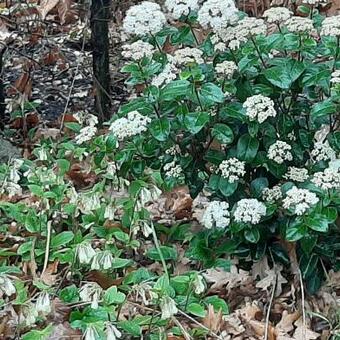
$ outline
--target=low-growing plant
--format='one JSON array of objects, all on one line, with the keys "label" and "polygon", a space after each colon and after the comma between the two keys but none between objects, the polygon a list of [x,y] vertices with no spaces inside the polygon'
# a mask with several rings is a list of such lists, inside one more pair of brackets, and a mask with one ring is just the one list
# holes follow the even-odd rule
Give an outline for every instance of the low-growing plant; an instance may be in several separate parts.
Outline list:
[{"label": "low-growing plant", "polygon": [[[186,255],[206,268],[219,267],[228,270],[230,256],[258,260],[266,254],[274,261],[292,265],[294,275],[300,270],[310,292],[315,292],[322,282],[325,268],[338,269],[338,222],[340,177],[338,156],[340,151],[339,115],[340,103],[340,16],[324,19],[314,6],[300,8],[306,17],[296,17],[286,8],[276,7],[265,12],[265,20],[248,17],[237,9],[232,0],[198,2],[167,0],[165,4],[170,16],[168,21],[158,4],[144,1],[128,10],[123,27],[133,40],[123,47],[123,56],[129,60],[122,70],[128,77],[126,83],[133,93],[132,99],[122,106],[102,134],[98,134],[96,117],[88,114],[76,114],[77,123],[64,123],[69,135],[60,141],[44,141],[34,150],[35,160],[15,161],[0,168],[1,194],[13,202],[0,202],[2,232],[26,236],[14,254],[10,250],[1,252],[0,281],[3,303],[16,292],[14,303],[21,307],[20,331],[24,332],[50,312],[50,297],[57,296],[73,309],[70,318],[71,325],[85,332],[86,339],[119,338],[123,332],[139,338],[143,330],[157,340],[170,317],[180,311],[204,318],[209,303],[227,315],[229,306],[217,296],[204,296],[206,285],[200,272],[194,271],[178,276],[171,273],[178,256],[176,248],[160,244],[156,233],[163,227],[154,220],[148,204],[157,201],[163,190],[171,190],[180,185],[187,185],[193,198],[202,198],[204,210],[198,219],[203,228],[193,233],[189,224],[179,225],[168,231],[168,239],[190,242]],[[13,256],[20,256],[20,261],[28,264],[34,280],[30,288],[40,292],[30,299],[28,289],[17,276],[21,270],[10,265]],[[133,303],[132,296],[154,312],[123,321],[119,318],[125,304]],[[161,262],[165,274],[159,277],[145,268],[137,268],[134,260],[142,250],[149,260]],[[54,285],[49,266],[54,263],[64,267],[65,274],[58,286]],[[100,271],[109,280],[108,289],[84,276],[89,271]],[[42,330],[29,332],[27,336],[41,336],[53,331],[48,327]],[[28,191],[31,198],[16,203],[16,198]],[[148,248],[144,243],[147,238],[153,239],[154,246]],[[208,331],[201,328],[195,336],[205,335]],[[180,334],[183,330],[173,327],[173,334]]]}]

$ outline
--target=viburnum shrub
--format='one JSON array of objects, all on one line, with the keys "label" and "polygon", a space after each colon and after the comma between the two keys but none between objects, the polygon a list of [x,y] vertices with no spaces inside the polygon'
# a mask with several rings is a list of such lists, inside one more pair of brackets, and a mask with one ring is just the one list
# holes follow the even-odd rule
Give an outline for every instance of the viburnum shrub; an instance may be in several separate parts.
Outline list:
[{"label": "viburnum shrub", "polygon": [[[100,133],[97,128],[98,120],[94,115],[81,112],[74,115],[78,123],[66,121],[67,134],[58,141],[48,138],[37,145],[30,160],[14,160],[0,166],[0,221],[0,231],[17,245],[1,251],[0,270],[0,306],[14,305],[18,315],[14,332],[26,335],[24,339],[48,336],[53,330],[52,324],[41,330],[53,308],[52,301],[56,297],[72,308],[69,320],[72,327],[83,330],[86,339],[114,339],[128,336],[141,337],[142,331],[159,339],[171,316],[180,311],[203,318],[210,304],[218,311],[228,314],[227,303],[217,296],[205,296],[206,284],[202,273],[193,270],[181,275],[173,275],[172,269],[178,259],[176,248],[158,244],[157,229],[168,235],[168,242],[181,241],[188,243],[186,255],[204,268],[217,267],[228,268],[230,255],[246,259],[239,264],[245,266],[267,254],[272,261],[289,265],[290,258],[300,265],[302,276],[311,292],[317,290],[324,276],[324,269],[339,269],[339,250],[338,213],[340,205],[340,135],[339,128],[340,88],[340,16],[322,18],[317,9],[323,1],[305,1],[308,5],[300,7],[303,17],[294,16],[287,8],[275,7],[265,11],[263,19],[248,17],[237,9],[232,0],[166,0],[164,10],[153,2],[143,2],[128,9],[123,25],[124,35],[131,39],[124,44],[122,54],[128,61],[122,70],[128,77],[126,83],[131,90],[130,98]],[[162,191],[169,191],[181,185],[187,186],[194,201],[192,209],[201,226],[192,230],[189,225],[173,221],[172,228],[165,228],[153,218],[152,204],[158,201]],[[162,263],[164,275],[159,276],[139,263],[140,258]],[[132,304],[134,309],[138,303],[151,313],[126,318]],[[105,278],[103,285],[92,279],[94,272]],[[55,275],[57,265],[63,275]],[[208,334],[206,329],[195,337]],[[40,328],[26,333],[38,324]],[[33,280],[26,280],[29,271]],[[177,328],[171,333],[181,335]]]},{"label": "viburnum shrub", "polygon": [[133,40],[124,46],[124,55],[131,61],[121,69],[130,76],[126,83],[136,90],[134,98],[120,108],[119,117],[127,117],[131,121],[128,125],[125,118],[114,120],[110,128],[119,143],[120,153],[133,158],[136,165],[160,171],[168,188],[183,184],[188,185],[193,198],[204,192],[209,198],[201,222],[208,230],[195,236],[190,250],[196,255],[199,246],[210,266],[224,252],[258,258],[268,251],[273,256],[283,259],[285,240],[296,245],[302,271],[312,291],[322,276],[321,265],[324,258],[338,267],[335,257],[339,235],[336,224],[340,201],[339,196],[340,181],[339,160],[340,137],[339,126],[340,92],[340,16],[323,18],[316,9],[321,3],[317,1],[298,8],[305,16],[294,16],[288,8],[276,7],[268,9],[261,18],[248,17],[237,10],[232,0],[207,0],[201,7],[197,1],[166,0],[165,5],[169,13],[169,19],[166,23],[160,7],[154,3],[144,2],[129,9],[123,26]]}]

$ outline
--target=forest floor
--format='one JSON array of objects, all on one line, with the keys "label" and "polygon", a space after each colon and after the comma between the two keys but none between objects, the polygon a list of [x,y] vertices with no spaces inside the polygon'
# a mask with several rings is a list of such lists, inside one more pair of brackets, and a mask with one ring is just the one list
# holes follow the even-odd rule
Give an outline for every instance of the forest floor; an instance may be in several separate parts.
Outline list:
[{"label": "forest floor", "polygon": [[[90,36],[87,19],[79,20],[80,10],[73,2],[51,0],[49,6],[39,7],[32,1],[30,6],[17,4],[8,9],[5,2],[0,2],[0,44],[6,40],[7,49],[3,63],[2,77],[6,90],[7,111],[12,114],[5,117],[5,128],[0,138],[9,141],[16,146],[0,157],[0,163],[19,153],[29,160],[32,156],[31,152],[41,138],[58,139],[62,116],[66,122],[74,122],[73,115],[80,111],[91,113],[94,106]],[[183,335],[167,334],[167,340],[190,339],[186,331],[192,329],[205,330],[209,339],[267,339],[274,340],[297,339],[340,339],[340,273],[327,272],[327,280],[315,296],[308,295],[301,286],[301,278],[290,274],[290,270],[265,257],[256,264],[243,258],[241,270],[237,259],[231,260],[230,272],[217,268],[200,271],[208,284],[206,296],[217,296],[228,303],[227,315],[210,308],[200,316],[182,311],[172,320],[174,325],[182,331]],[[159,236],[161,242],[171,241],[177,250],[178,258],[171,263],[174,274],[180,275],[200,268],[198,262],[192,261],[186,256],[187,244],[185,240],[172,238],[179,226],[191,224],[190,229],[200,228],[195,217],[199,212],[199,201],[192,201],[186,187],[181,187],[162,196],[152,207],[157,220],[165,223],[164,233]],[[124,83],[125,77],[119,70],[123,63],[120,53],[121,45],[119,28],[123,15],[122,10],[115,13],[115,19],[110,28],[112,89],[112,111],[116,112],[121,104],[125,103],[130,94]],[[53,323],[56,327],[47,339],[82,339],[81,332],[70,327],[69,317],[72,307],[56,297],[53,302],[54,313],[49,316],[45,324]],[[16,338],[15,322],[16,314],[15,307],[0,306],[0,339]],[[145,255],[152,246],[152,241],[145,240],[136,254],[131,255],[139,268],[146,268],[157,275],[161,275],[162,267],[158,261],[150,259]],[[153,314],[152,308],[132,300],[120,312],[126,319],[140,315],[144,316]],[[13,237],[0,231],[0,249],[16,251],[25,238],[25,234]],[[123,277],[113,279],[91,270],[86,277],[106,288],[123,282]],[[54,286],[65,284],[66,268],[55,263],[47,269]],[[68,176],[82,185],[94,181],[91,174],[78,173]],[[20,262],[24,280],[32,280],[28,262]],[[24,196],[18,200],[24,201],[29,198]],[[335,11],[333,6],[329,11]]]}]

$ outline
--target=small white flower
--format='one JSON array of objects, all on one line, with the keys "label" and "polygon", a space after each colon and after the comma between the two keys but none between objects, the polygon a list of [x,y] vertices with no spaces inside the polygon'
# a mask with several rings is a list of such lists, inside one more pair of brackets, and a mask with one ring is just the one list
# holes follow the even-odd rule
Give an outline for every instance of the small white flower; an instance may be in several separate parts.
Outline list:
[{"label": "small white flower", "polygon": [[105,207],[104,218],[109,220],[112,221],[113,221],[115,216],[116,210],[116,209],[111,203],[107,203],[109,204]]},{"label": "small white flower", "polygon": [[152,85],[159,87],[172,81],[176,79],[178,73],[178,69],[175,64],[176,63],[172,62],[173,58],[171,56],[171,61],[165,65],[164,69],[157,75],[153,77],[152,81]]},{"label": "small white flower", "polygon": [[87,126],[83,128],[82,128],[79,133],[75,138],[76,143],[79,145],[90,140],[95,136],[97,132],[97,128],[93,126]]},{"label": "small white flower", "polygon": [[311,152],[311,157],[312,161],[316,162],[325,161],[332,161],[336,159],[336,153],[331,147],[328,141],[327,140],[323,142],[319,141],[314,143],[314,147],[312,151]]},{"label": "small white flower", "polygon": [[241,200],[237,202],[235,211],[234,212],[234,217],[236,222],[243,223],[258,224],[263,216],[265,216],[267,210],[265,204],[261,202],[256,199],[241,199]]},{"label": "small white flower", "polygon": [[35,306],[36,310],[39,314],[40,311],[42,314],[49,314],[51,311],[51,303],[49,294],[46,292],[42,292],[38,295]]},{"label": "small white flower", "polygon": [[295,33],[301,34],[302,33],[311,33],[314,29],[313,22],[311,19],[304,17],[297,16],[293,16],[285,22],[285,25],[290,32]]},{"label": "small white flower", "polygon": [[171,61],[174,65],[179,66],[196,63],[197,64],[203,64],[204,62],[203,55],[203,51],[199,50],[201,49],[195,48],[194,48],[187,47],[176,50]]},{"label": "small white flower", "polygon": [[42,161],[46,161],[48,158],[47,153],[45,149],[46,148],[41,147],[40,149],[39,147],[38,154],[38,160]]},{"label": "small white flower", "polygon": [[16,293],[16,290],[14,284],[13,284],[11,279],[5,274],[1,274],[0,277],[0,292],[8,296],[10,296]]},{"label": "small white flower", "polygon": [[205,291],[205,287],[204,280],[203,276],[198,274],[199,275],[196,275],[193,281],[194,292],[197,294],[200,294],[204,292]]},{"label": "small white flower", "polygon": [[292,148],[290,145],[283,141],[277,141],[269,147],[268,153],[267,155],[270,160],[272,160],[277,163],[280,164],[284,163],[284,161],[292,161],[293,157],[291,152]]},{"label": "small white flower", "polygon": [[129,9],[126,13],[123,23],[123,27],[126,33],[133,35],[142,36],[150,34],[155,34],[162,30],[162,29],[166,23],[166,18],[159,5],[155,3],[148,1],[144,1],[139,4],[131,7]]},{"label": "small white flower", "polygon": [[231,159],[224,160],[219,166],[219,171],[221,172],[221,176],[226,179],[231,183],[233,183],[241,178],[246,174],[245,167],[245,162],[241,161],[236,158],[229,158]]},{"label": "small white flower", "polygon": [[116,340],[122,337],[122,333],[112,324],[109,322],[107,322],[106,325],[106,340]]},{"label": "small white flower", "polygon": [[264,20],[262,19],[258,19],[254,17],[244,17],[243,19],[238,22],[236,28],[240,31],[239,35],[241,35],[245,37],[248,37],[260,35],[265,35],[267,32],[267,27]]},{"label": "small white flower", "polygon": [[78,244],[76,248],[76,255],[80,264],[88,264],[90,263],[92,259],[96,254],[95,250],[94,250],[89,242],[83,242],[79,244]]},{"label": "small white flower", "polygon": [[215,69],[216,73],[219,74],[223,75],[226,79],[230,79],[232,78],[234,73],[238,70],[238,66],[232,61],[223,61],[222,63],[216,64]]},{"label": "small white flower", "polygon": [[79,293],[80,299],[84,302],[91,302],[91,308],[96,309],[98,308],[99,303],[103,289],[95,282],[88,282],[90,283],[86,283],[80,290]]},{"label": "small white flower", "polygon": [[89,214],[93,211],[99,209],[101,205],[100,198],[100,193],[89,192],[87,193],[83,193],[80,195],[80,199],[78,203],[78,206],[80,210],[81,210],[83,214]]},{"label": "small white flower", "polygon": [[164,168],[165,176],[179,179],[180,178],[183,176],[183,171],[180,165],[176,165],[176,162],[174,161],[171,162],[166,164],[165,163]]},{"label": "small white flower", "polygon": [[137,111],[133,111],[128,113],[127,117],[123,117],[116,120],[112,123],[109,129],[114,136],[115,136],[118,141],[122,141],[127,138],[132,137],[141,133],[147,130],[147,125],[151,122],[150,118],[142,115]]},{"label": "small white flower", "polygon": [[312,5],[327,5],[329,1],[330,0],[302,0],[302,3]]},{"label": "small white flower", "polygon": [[334,168],[328,167],[330,168],[326,168],[323,172],[316,172],[311,180],[311,182],[315,184],[315,185],[323,190],[340,189],[340,169],[338,168]]},{"label": "small white flower", "polygon": [[334,16],[326,17],[322,24],[320,35],[323,36],[328,36],[339,37],[340,35],[340,15],[336,15]]},{"label": "small white flower", "polygon": [[289,167],[287,172],[284,176],[284,178],[294,181],[299,182],[303,182],[307,180],[309,176],[308,174],[308,170],[304,168],[290,167]]},{"label": "small white flower", "polygon": [[210,229],[214,227],[219,228],[227,228],[230,223],[230,218],[229,205],[227,202],[213,201],[209,203],[209,204],[206,208],[203,215],[201,223],[206,227],[204,228]]},{"label": "small white flower", "polygon": [[113,259],[114,259],[112,254],[108,250],[104,250],[106,251],[97,252],[93,258],[91,266],[92,271],[93,270],[97,270],[101,269],[106,270],[110,269],[112,267]]},{"label": "small white flower", "polygon": [[99,336],[99,334],[95,326],[89,325],[88,325],[84,333],[84,340],[98,340]]},{"label": "small white flower", "polygon": [[167,8],[171,15],[174,19],[178,19],[182,16],[187,16],[190,12],[191,11],[195,11],[199,9],[199,1],[197,0],[166,0],[165,3],[166,8]]},{"label": "small white flower", "polygon": [[214,30],[219,30],[226,27],[230,24],[235,23],[238,19],[238,11],[233,0],[206,0],[198,13],[198,20],[201,25],[205,28],[211,27]]},{"label": "small white flower", "polygon": [[331,82],[333,84],[340,84],[340,70],[336,70],[332,73],[331,77],[332,75]]},{"label": "small white flower", "polygon": [[270,23],[281,23],[287,20],[291,17],[292,13],[288,8],[282,7],[273,7],[271,8],[270,8],[264,12],[263,17],[266,18],[267,22]]},{"label": "small white flower", "polygon": [[137,40],[139,41],[134,42],[131,44],[126,44],[122,46],[123,50],[122,55],[126,58],[136,61],[140,60],[145,57],[150,58],[152,58],[153,54],[154,54],[155,50],[154,46],[148,43],[141,40]]},{"label": "small white flower", "polygon": [[168,319],[172,317],[173,315],[177,314],[178,310],[176,306],[176,304],[174,300],[168,296],[163,296],[161,299],[160,303],[161,313],[162,311],[161,318],[162,319]]},{"label": "small white flower", "polygon": [[310,192],[309,190],[303,189],[299,189],[295,186],[286,192],[286,197],[283,201],[283,207],[286,209],[293,209],[294,213],[298,215],[302,215],[310,209],[311,207],[319,202],[319,200],[315,193]]},{"label": "small white flower", "polygon": [[262,123],[270,117],[274,117],[278,114],[277,113],[274,107],[274,102],[268,97],[266,97],[262,95],[255,95],[251,97],[250,97],[244,102],[243,106],[246,110],[246,114],[249,118],[250,121],[254,121],[256,120],[260,123]]},{"label": "small white flower", "polygon": [[281,199],[282,198],[282,194],[281,187],[278,185],[277,185],[272,188],[264,188],[262,192],[262,198],[266,201],[270,203],[273,203]]}]

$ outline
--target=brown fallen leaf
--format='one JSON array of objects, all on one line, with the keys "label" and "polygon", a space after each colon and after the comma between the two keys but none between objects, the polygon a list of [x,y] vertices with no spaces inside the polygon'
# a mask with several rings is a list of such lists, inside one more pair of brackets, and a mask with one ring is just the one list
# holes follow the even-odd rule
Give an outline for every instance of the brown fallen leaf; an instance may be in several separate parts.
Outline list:
[{"label": "brown fallen leaf", "polygon": [[215,312],[214,308],[210,303],[208,306],[208,311],[207,315],[203,318],[202,323],[205,326],[215,333],[219,333],[220,332],[223,320],[222,317],[222,313],[220,309],[218,312]]},{"label": "brown fallen leaf", "polygon": [[282,269],[282,266],[278,265],[277,265],[272,269],[270,269],[265,271],[266,275],[263,279],[256,283],[256,287],[266,291],[269,292],[275,285],[275,296],[280,296],[282,292],[282,285],[288,282],[282,275],[281,273]]},{"label": "brown fallen leaf", "polygon": [[45,20],[46,16],[56,7],[59,2],[59,0],[41,0],[40,4],[37,8],[42,20]]}]

